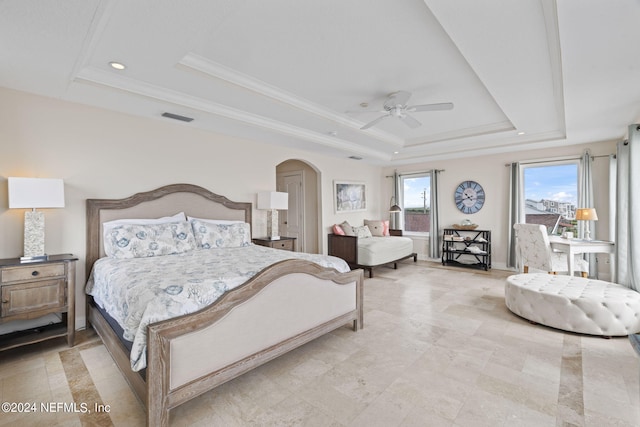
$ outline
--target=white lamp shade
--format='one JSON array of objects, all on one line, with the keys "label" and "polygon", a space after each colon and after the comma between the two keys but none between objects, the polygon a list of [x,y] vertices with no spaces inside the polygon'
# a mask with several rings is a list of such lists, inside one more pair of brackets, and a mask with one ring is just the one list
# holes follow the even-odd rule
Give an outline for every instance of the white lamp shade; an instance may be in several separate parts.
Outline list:
[{"label": "white lamp shade", "polygon": [[9,208],[60,208],[64,207],[64,185],[62,179],[27,178],[8,177],[8,190]]},{"label": "white lamp shade", "polygon": [[261,209],[274,210],[272,209],[281,210],[288,210],[288,193],[282,192],[258,192],[257,208]]}]

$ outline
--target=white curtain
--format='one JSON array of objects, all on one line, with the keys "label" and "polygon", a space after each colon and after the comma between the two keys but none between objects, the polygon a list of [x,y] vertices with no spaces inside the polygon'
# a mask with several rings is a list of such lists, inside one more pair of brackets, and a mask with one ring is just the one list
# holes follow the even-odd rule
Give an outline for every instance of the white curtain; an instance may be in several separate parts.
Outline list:
[{"label": "white curtain", "polygon": [[[578,208],[595,208],[594,200],[592,164],[593,160],[589,151],[590,150],[586,150],[583,155],[580,161],[579,186],[579,193]],[[578,238],[584,238],[586,228],[589,227],[591,238],[596,239],[596,234],[595,225],[593,221],[589,221],[588,226],[586,221],[578,221]],[[597,277],[597,267],[596,254],[585,254],[585,258],[589,263],[589,277]]]},{"label": "white curtain", "polygon": [[[400,183],[400,179],[397,171],[394,171],[393,180],[393,196],[391,200],[391,206],[396,205],[402,206],[402,202],[399,200],[399,196],[400,192],[399,189]],[[403,227],[401,221],[402,215],[398,212],[390,212],[390,229],[402,229]]]},{"label": "white curtain", "polygon": [[619,142],[617,148],[617,185],[616,228],[616,268],[617,282],[634,290],[640,291],[640,224],[634,214],[640,213],[640,196],[638,192],[640,185],[640,124],[629,125],[629,135],[628,140]]},{"label": "white curtain", "polygon": [[[616,233],[616,222],[615,218],[617,217],[616,210],[616,203],[617,199],[616,195],[617,181],[617,159],[615,154],[609,155],[609,219],[610,217],[608,235],[611,240],[615,239]],[[616,269],[615,254],[609,254],[610,264],[610,273],[612,282],[617,282]]]},{"label": "white curtain", "polygon": [[431,189],[430,204],[430,223],[429,246],[429,254],[430,258],[440,258],[441,254],[441,247],[439,239],[440,238],[439,215],[438,200],[439,176],[440,170],[432,170],[430,179],[431,181],[430,185]]},{"label": "white curtain", "polygon": [[517,268],[516,245],[515,234],[513,225],[517,223],[525,223],[525,217],[524,206],[522,198],[521,168],[520,163],[515,162],[510,164],[510,185],[509,192],[510,204],[507,235],[508,237],[509,246],[507,254],[507,267]]}]

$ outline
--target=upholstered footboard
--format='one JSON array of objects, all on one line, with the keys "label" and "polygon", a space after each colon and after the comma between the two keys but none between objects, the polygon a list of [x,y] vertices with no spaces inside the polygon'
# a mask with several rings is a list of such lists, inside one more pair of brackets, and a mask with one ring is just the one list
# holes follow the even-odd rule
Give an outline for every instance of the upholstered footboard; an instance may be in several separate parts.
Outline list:
[{"label": "upholstered footboard", "polygon": [[123,347],[105,336],[104,325],[97,317],[91,321],[116,361],[120,360],[119,366],[142,401],[146,401],[148,426],[166,426],[169,422],[169,410],[278,356],[348,323],[352,323],[355,331],[363,326],[362,290],[363,270],[340,273],[332,269],[326,269],[307,261],[287,260],[270,266],[245,284],[227,293],[211,306],[198,312],[150,325],[148,332],[146,387],[141,386],[141,375],[121,366],[128,358],[123,354]]}]

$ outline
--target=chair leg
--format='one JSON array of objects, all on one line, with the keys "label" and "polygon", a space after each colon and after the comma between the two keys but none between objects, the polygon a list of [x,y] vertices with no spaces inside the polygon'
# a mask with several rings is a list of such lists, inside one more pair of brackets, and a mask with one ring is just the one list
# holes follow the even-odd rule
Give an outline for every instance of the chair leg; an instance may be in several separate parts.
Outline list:
[{"label": "chair leg", "polygon": [[527,274],[529,269],[528,266],[523,266],[523,273]]},{"label": "chair leg", "polygon": [[588,278],[588,273],[586,272],[581,272],[581,277],[586,278]]}]

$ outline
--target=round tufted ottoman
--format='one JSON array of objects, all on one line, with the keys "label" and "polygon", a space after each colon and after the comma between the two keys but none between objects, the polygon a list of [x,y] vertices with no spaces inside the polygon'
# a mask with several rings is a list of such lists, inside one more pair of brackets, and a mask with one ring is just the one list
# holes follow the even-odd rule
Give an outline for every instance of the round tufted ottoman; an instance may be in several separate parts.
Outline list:
[{"label": "round tufted ottoman", "polygon": [[620,285],[604,281],[579,277],[545,274],[516,274],[508,277],[505,287],[505,299],[507,307],[514,313],[524,318],[540,324],[572,332],[606,336],[622,336],[640,332],[640,293]]}]

